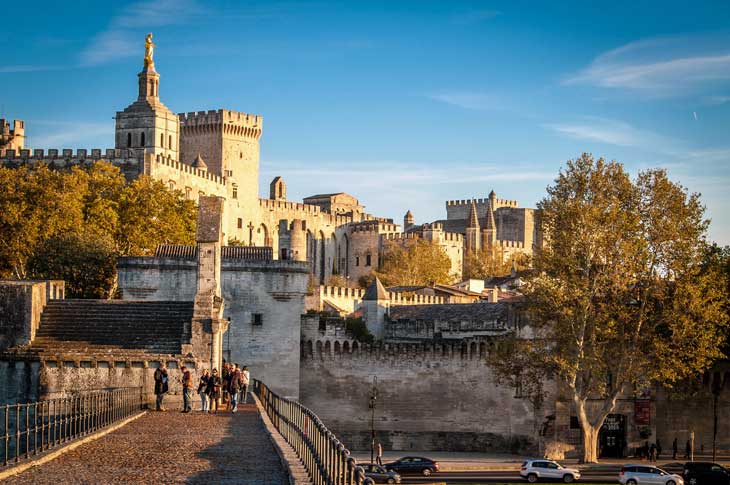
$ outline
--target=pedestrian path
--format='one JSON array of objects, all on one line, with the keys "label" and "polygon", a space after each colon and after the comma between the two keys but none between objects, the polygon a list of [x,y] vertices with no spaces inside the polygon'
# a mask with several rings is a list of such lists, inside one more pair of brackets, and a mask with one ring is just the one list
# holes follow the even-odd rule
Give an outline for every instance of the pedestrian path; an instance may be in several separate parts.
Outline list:
[{"label": "pedestrian path", "polygon": [[184,414],[178,411],[152,412],[97,440],[85,444],[47,463],[30,469],[8,480],[12,483],[29,484],[50,484],[57,485],[61,483],[103,484],[210,484],[283,485],[288,483],[286,472],[282,466],[278,455],[266,433],[255,404],[239,405],[239,413],[233,414],[224,412],[214,415],[195,412]]}]

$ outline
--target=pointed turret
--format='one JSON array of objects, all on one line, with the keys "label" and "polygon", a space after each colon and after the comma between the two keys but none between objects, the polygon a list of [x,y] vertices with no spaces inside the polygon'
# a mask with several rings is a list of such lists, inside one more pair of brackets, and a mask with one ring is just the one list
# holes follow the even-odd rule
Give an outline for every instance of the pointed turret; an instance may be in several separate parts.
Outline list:
[{"label": "pointed turret", "polygon": [[479,251],[481,245],[480,242],[480,237],[479,230],[480,228],[477,211],[476,204],[472,199],[471,203],[469,219],[466,230],[465,239],[466,251],[471,252],[475,252]]},{"label": "pointed turret", "polygon": [[404,217],[404,219],[403,230],[406,231],[414,225],[414,217],[413,213],[409,210],[408,210]]},{"label": "pointed turret", "polygon": [[199,152],[198,155],[190,166],[203,170],[207,170],[207,165],[200,154]]},{"label": "pointed turret", "polygon": [[494,192],[492,191],[490,195],[486,213],[484,227],[482,231],[482,243],[485,247],[489,246],[490,247],[496,245],[497,237],[496,225],[494,217],[493,202],[496,199],[493,196]]},{"label": "pointed turret", "polygon": [[368,329],[373,336],[377,339],[383,339],[384,335],[384,326],[385,318],[389,311],[390,301],[388,294],[377,276],[372,284],[368,287],[363,297],[362,305],[365,322]]}]

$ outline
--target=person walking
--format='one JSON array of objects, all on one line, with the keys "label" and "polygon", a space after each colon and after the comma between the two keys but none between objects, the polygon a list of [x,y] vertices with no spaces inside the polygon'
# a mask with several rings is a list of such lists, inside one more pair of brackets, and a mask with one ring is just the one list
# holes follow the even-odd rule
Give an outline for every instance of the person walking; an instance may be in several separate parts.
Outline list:
[{"label": "person walking", "polygon": [[206,393],[208,394],[210,402],[209,409],[209,414],[216,414],[220,406],[221,392],[221,386],[222,382],[217,370],[218,369],[213,369],[211,376],[208,380],[208,384],[206,389]]},{"label": "person walking", "polygon": [[234,363],[231,368],[229,376],[229,392],[231,404],[231,412],[235,413],[237,410],[238,397],[242,382],[242,377],[241,372],[238,368],[238,364]]},{"label": "person walking", "polygon": [[231,367],[229,363],[224,363],[221,376],[222,386],[222,403],[226,405],[226,410],[230,410],[230,399],[229,392],[230,378],[230,371]]},{"label": "person walking", "polygon": [[203,372],[199,380],[199,384],[197,390],[201,400],[201,411],[204,412],[208,411],[208,405],[209,401],[207,393],[206,393],[208,381],[210,377],[210,373],[206,368]]},{"label": "person walking", "polygon": [[686,443],[685,452],[685,457],[686,459],[690,459],[691,451],[691,444],[689,438]]},{"label": "person walking", "polygon": [[163,411],[167,410],[163,406],[164,395],[169,391],[168,374],[165,363],[161,362],[159,367],[155,371],[153,376],[155,383],[154,392],[156,396],[156,411]]},{"label": "person walking", "polygon": [[652,462],[656,462],[657,460],[657,448],[655,443],[652,443],[649,448],[649,461]]},{"label": "person walking", "polygon": [[181,367],[182,375],[183,401],[183,413],[188,413],[192,411],[191,394],[191,390],[193,382],[192,375],[185,365]]},{"label": "person walking", "polygon": [[657,437],[656,442],[656,456],[657,460],[660,459],[660,456],[662,452],[662,449],[661,444],[659,439]]},{"label": "person walking", "polygon": [[673,456],[672,460],[676,460],[677,455],[678,451],[678,440],[676,436],[675,437],[672,444]]},{"label": "person walking", "polygon": [[241,397],[240,401],[245,404],[247,401],[247,396],[249,385],[250,377],[250,373],[247,366],[243,366],[241,373]]},{"label": "person walking", "polygon": [[379,466],[381,466],[383,465],[382,456],[382,451],[383,453],[381,442],[378,442],[377,445],[377,456],[376,461]]}]

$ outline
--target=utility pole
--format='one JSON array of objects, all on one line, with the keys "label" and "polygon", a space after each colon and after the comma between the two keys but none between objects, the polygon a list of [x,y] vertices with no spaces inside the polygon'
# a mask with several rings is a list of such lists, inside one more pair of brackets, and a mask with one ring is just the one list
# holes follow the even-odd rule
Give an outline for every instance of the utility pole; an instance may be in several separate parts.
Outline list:
[{"label": "utility pole", "polygon": [[371,390],[370,395],[369,404],[369,408],[371,411],[371,417],[370,421],[371,429],[371,441],[370,445],[371,457],[370,463],[374,463],[375,438],[374,421],[375,412],[377,396],[378,392],[377,385],[377,376],[373,376],[373,381]]}]

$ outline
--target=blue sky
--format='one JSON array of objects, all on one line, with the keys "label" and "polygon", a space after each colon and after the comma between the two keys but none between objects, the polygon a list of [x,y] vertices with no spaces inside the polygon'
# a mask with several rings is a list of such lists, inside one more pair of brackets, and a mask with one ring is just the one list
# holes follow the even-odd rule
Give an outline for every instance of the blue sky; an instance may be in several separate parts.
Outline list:
[{"label": "blue sky", "polygon": [[154,32],[156,68],[161,74],[160,94],[166,105],[176,112],[225,108],[264,115],[261,160],[261,195],[274,175],[284,176],[291,200],[322,192],[345,191],[357,196],[370,212],[399,220],[411,208],[418,223],[445,217],[444,200],[486,196],[493,188],[500,198],[516,199],[524,206],[535,206],[565,161],[585,151],[624,163],[631,172],[659,166],[692,191],[701,192],[711,221],[710,238],[730,245],[730,8],[728,2],[617,1],[403,2],[197,2],[193,0],[155,0],[138,2],[8,2],[0,40],[5,47],[0,73],[0,116],[27,120],[28,148],[105,148],[113,146],[113,116],[136,97],[136,74],[141,68],[145,33]]}]

